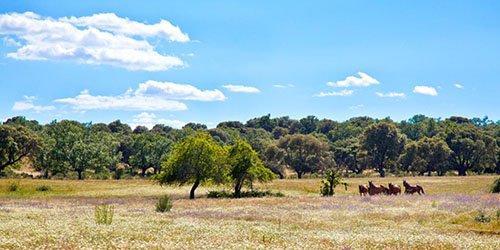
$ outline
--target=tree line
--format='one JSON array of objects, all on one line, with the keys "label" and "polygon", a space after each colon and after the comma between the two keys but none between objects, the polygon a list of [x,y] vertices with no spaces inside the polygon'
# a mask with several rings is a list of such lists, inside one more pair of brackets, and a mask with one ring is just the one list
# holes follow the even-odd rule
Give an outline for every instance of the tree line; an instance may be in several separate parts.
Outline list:
[{"label": "tree line", "polygon": [[[330,168],[346,175],[357,175],[373,171],[383,177],[387,174],[444,175],[452,172],[462,176],[467,174],[500,173],[500,121],[494,122],[485,117],[470,119],[456,116],[444,119],[416,115],[406,121],[396,122],[389,118],[377,119],[366,117],[357,117],[341,122],[309,116],[298,120],[285,117],[272,118],[269,114],[249,120],[245,123],[234,121],[221,122],[214,128],[208,129],[205,124],[189,123],[179,130],[159,123],[150,129],[141,125],[133,129],[119,120],[109,123],[83,123],[69,120],[55,121],[44,125],[20,116],[11,118],[0,125],[0,175],[7,175],[27,164],[40,173],[42,178],[116,178],[153,175],[161,176],[163,183],[174,181],[185,182],[204,182],[203,178],[192,177],[192,169],[206,173],[213,171],[203,165],[206,161],[213,162],[207,165],[222,165],[213,158],[216,153],[211,152],[205,162],[179,161],[203,156],[205,151],[197,151],[185,145],[190,140],[195,147],[220,149],[226,160],[232,162],[229,166],[247,168],[261,165],[282,179],[293,172],[300,179],[305,174],[323,173]],[[263,170],[251,177],[244,171],[231,174],[237,190],[246,181],[256,179]],[[180,151],[181,147],[190,148],[183,156]]]}]

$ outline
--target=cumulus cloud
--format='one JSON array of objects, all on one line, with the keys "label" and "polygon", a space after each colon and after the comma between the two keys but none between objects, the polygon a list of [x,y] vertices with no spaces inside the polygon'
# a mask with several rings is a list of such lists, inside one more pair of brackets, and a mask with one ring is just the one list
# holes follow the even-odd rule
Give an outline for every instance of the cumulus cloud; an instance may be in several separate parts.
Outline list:
[{"label": "cumulus cloud", "polygon": [[148,127],[150,129],[154,127],[154,125],[158,124],[162,124],[175,128],[181,128],[188,123],[178,120],[162,119],[157,117],[156,114],[152,113],[143,112],[139,114],[134,116],[131,123],[131,127],[144,126]]},{"label": "cumulus cloud", "polygon": [[146,38],[149,37],[158,37],[177,42],[187,42],[190,40],[188,35],[182,32],[180,28],[171,24],[171,23],[165,20],[162,20],[158,23],[150,25],[135,21],[130,20],[127,18],[121,18],[113,13],[99,13],[91,16],[77,17],[73,16],[69,18],[65,17],[58,19],[61,21],[68,22],[80,27],[93,27],[102,30],[111,32],[115,34],[120,34],[128,36],[138,36]]},{"label": "cumulus cloud", "polygon": [[22,45],[21,43],[10,37],[5,37],[4,36],[3,41],[6,46],[11,46],[18,47]]},{"label": "cumulus cloud", "polygon": [[458,83],[454,84],[455,87],[461,89],[465,88],[464,87],[464,86]]},{"label": "cumulus cloud", "polygon": [[170,99],[181,100],[211,101],[222,101],[226,99],[224,95],[221,91],[217,89],[211,90],[201,90],[191,85],[184,84],[180,84],[169,82],[165,82],[151,81],[151,80],[144,83],[141,83],[138,88],[135,92],[135,95],[140,96],[157,96]]},{"label": "cumulus cloud", "polygon": [[435,88],[434,87],[424,86],[415,86],[413,92],[414,93],[420,94],[433,96],[437,96],[438,94]]},{"label": "cumulus cloud", "polygon": [[218,90],[201,90],[191,85],[166,82],[148,81],[140,84],[137,90],[129,89],[123,94],[116,96],[111,96],[91,95],[89,91],[85,90],[75,97],[65,98],[55,100],[55,102],[67,104],[71,105],[76,110],[129,110],[152,111],[178,111],[187,110],[187,105],[179,100],[210,101],[220,101],[225,100],[225,96]]},{"label": "cumulus cloud", "polygon": [[16,52],[7,53],[7,57],[19,60],[73,60],[83,64],[106,65],[124,68],[130,70],[161,71],[176,67],[185,66],[184,62],[178,57],[158,53],[145,37],[152,37],[165,38],[171,41],[188,41],[189,37],[174,26],[163,20],[158,24],[148,25],[120,18],[113,14],[99,14],[89,17],[82,17],[81,21],[77,17],[55,19],[41,16],[31,12],[13,13],[0,15],[0,35],[14,36],[20,45]]},{"label": "cumulus cloud", "polygon": [[340,91],[325,92],[321,92],[315,96],[319,97],[336,96],[350,96],[355,92],[352,90],[344,90]]},{"label": "cumulus cloud", "polygon": [[291,88],[296,87],[292,84],[274,84],[273,87],[278,88]]},{"label": "cumulus cloud", "polygon": [[390,92],[386,93],[376,92],[376,95],[380,97],[397,98],[402,98],[406,97],[405,93],[394,92]]},{"label": "cumulus cloud", "polygon": [[223,85],[222,87],[232,92],[237,92],[252,93],[256,93],[260,92],[260,90],[254,87],[241,85]]},{"label": "cumulus cloud", "polygon": [[327,84],[328,86],[337,87],[352,87],[350,86],[357,87],[366,87],[372,85],[379,84],[379,81],[365,73],[361,72],[358,72],[359,77],[353,76],[349,76],[344,80],[339,81],[335,82],[328,82]]},{"label": "cumulus cloud", "polygon": [[12,108],[12,110],[17,111],[26,111],[30,110],[39,113],[43,111],[48,111],[53,110],[56,108],[53,106],[46,106],[36,105],[33,103],[36,99],[36,97],[32,96],[24,96],[24,100],[22,101],[15,102]]}]

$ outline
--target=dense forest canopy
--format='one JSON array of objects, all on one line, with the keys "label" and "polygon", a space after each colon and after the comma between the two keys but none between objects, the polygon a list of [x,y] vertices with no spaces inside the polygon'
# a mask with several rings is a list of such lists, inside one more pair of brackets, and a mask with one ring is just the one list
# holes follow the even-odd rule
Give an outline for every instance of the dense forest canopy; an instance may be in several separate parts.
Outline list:
[{"label": "dense forest canopy", "polygon": [[[184,168],[175,162],[173,157],[181,157],[172,153],[172,149],[181,147],[187,137],[202,132],[224,152],[233,152],[225,159],[244,169],[260,168],[260,164],[282,179],[294,173],[299,179],[305,174],[323,173],[326,169],[334,169],[346,175],[356,175],[375,172],[383,176],[387,174],[404,175],[428,175],[500,173],[500,121],[494,122],[487,117],[470,119],[462,117],[439,119],[418,115],[398,123],[389,118],[375,119],[368,117],[355,117],[343,122],[309,116],[296,120],[286,116],[273,118],[269,115],[251,119],[244,123],[237,121],[225,121],[210,129],[205,124],[189,123],[179,130],[159,123],[150,129],[143,126],[132,128],[119,120],[109,123],[83,123],[68,120],[56,121],[43,125],[37,121],[19,117],[10,118],[0,126],[0,175],[31,175],[43,178],[117,178],[162,174],[162,168],[182,176],[184,181],[197,176],[184,175],[188,168],[199,168],[191,162],[183,163]],[[252,175],[239,173],[237,187],[241,186],[245,181],[253,179]],[[257,157],[261,160],[234,157],[241,152],[248,152],[249,157]]]}]

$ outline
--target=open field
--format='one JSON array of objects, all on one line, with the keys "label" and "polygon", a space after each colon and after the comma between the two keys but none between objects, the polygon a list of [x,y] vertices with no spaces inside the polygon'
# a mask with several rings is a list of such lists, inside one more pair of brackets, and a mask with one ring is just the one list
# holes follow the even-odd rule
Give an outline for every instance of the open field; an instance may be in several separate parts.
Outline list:
[{"label": "open field", "polygon": [[[187,200],[189,186],[177,187],[161,187],[145,180],[97,181],[20,180],[20,190],[8,193],[7,188],[13,180],[0,179],[0,249],[188,249],[198,248],[209,249],[284,249],[372,249],[376,248],[393,249],[500,249],[500,195],[487,193],[494,176],[471,176],[467,177],[426,177],[406,178],[409,182],[423,185],[427,194],[423,196],[395,196],[358,197],[357,185],[369,181],[365,178],[347,179],[351,186],[346,191],[339,187],[336,196],[325,198],[318,195],[320,179],[286,180],[276,180],[257,188],[280,191],[287,195],[283,198],[220,199],[207,199],[203,197],[208,190],[219,189],[223,187],[202,187],[197,192],[198,200]],[[113,204],[116,217],[111,225],[97,225],[94,219],[94,206],[106,202]],[[174,197],[174,207],[170,213],[156,213],[154,207],[157,197],[166,193]],[[377,184],[393,182],[401,185],[402,178],[373,179]],[[474,219],[481,211],[492,218],[490,222],[479,222]],[[36,186],[47,185],[53,189],[47,192],[35,191]]]}]

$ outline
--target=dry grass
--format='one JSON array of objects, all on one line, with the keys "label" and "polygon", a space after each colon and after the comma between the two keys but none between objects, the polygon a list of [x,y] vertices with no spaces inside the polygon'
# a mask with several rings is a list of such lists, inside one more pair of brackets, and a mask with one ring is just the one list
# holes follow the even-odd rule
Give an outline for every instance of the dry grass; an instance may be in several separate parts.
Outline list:
[{"label": "dry grass", "polygon": [[[320,197],[318,193],[320,183],[319,179],[291,180],[278,180],[258,187],[282,191],[288,196],[281,198],[226,199],[219,200],[202,198],[193,201],[186,199],[190,187],[159,187],[146,180],[82,181],[20,180],[20,191],[8,193],[7,188],[11,180],[0,180],[0,249],[207,249],[418,249],[500,249],[500,220],[495,215],[500,209],[500,196],[486,192],[495,177],[487,176],[466,177],[432,177],[406,178],[411,183],[418,183],[424,186],[427,195],[423,196],[373,197],[358,197],[357,185],[369,181],[364,178],[347,179],[351,185],[346,192],[338,187],[337,196],[326,198]],[[113,203],[115,214],[112,225],[97,225],[94,220],[94,206],[104,202]],[[158,196],[167,193],[174,197],[174,207],[170,213],[156,213],[154,205]],[[483,223],[473,220],[480,210],[491,217],[491,221]],[[377,183],[395,182],[401,185],[402,178],[373,179]],[[36,186],[49,185],[53,190],[48,192],[36,192]],[[219,187],[200,188],[197,195],[202,196],[208,191]]]}]

